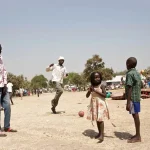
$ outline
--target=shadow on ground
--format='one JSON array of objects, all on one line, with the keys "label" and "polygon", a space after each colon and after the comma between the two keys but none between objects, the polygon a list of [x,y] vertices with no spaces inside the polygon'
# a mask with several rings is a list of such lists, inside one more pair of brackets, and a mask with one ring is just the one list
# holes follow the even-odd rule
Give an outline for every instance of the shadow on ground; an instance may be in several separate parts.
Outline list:
[{"label": "shadow on ground", "polygon": [[51,112],[47,112],[46,115],[46,116],[51,115],[64,114],[66,112],[64,111],[58,111],[56,112],[58,113],[54,114],[50,111]]},{"label": "shadow on ground", "polygon": [[[98,133],[93,130],[89,129],[87,130],[86,130],[82,133],[83,135],[91,138],[92,139],[96,138],[94,137],[97,136]],[[109,136],[105,135],[106,138],[115,138],[113,136]]]},{"label": "shadow on ground", "polygon": [[131,133],[123,132],[114,132],[115,136],[121,140],[126,140],[132,137],[134,135],[129,134]]}]

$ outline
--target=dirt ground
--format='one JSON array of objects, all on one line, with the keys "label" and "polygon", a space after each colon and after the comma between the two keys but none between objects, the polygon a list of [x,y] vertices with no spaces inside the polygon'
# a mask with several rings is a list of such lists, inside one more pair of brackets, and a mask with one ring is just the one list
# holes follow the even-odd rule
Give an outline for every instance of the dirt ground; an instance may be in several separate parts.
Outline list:
[{"label": "dirt ground", "polygon": [[[53,97],[55,93],[47,94],[42,94],[39,98],[35,96],[24,97],[22,101],[20,98],[14,98],[15,105],[12,106],[12,110],[11,127],[18,130],[18,133],[7,133],[8,136],[0,139],[0,150],[65,150],[87,150],[91,149],[96,150],[128,150],[126,149],[135,150],[149,150],[150,144],[150,139],[149,135],[150,129],[150,99],[142,100],[141,105],[142,111],[140,115],[141,121],[141,127],[142,143],[130,144],[126,143],[128,138],[135,133],[134,124],[131,114],[130,116],[127,111],[126,113],[125,107],[126,101],[122,100],[107,100],[110,110],[111,120],[117,127],[113,127],[109,120],[105,120],[105,141],[100,144],[97,140],[93,139],[97,132],[96,124],[92,125],[90,121],[86,119],[86,113],[90,100],[85,98],[85,92],[64,92],[60,100],[59,105],[57,108],[58,114],[52,114],[50,109],[51,105],[50,101]],[[80,118],[77,113],[82,109],[85,113],[84,118]],[[2,113],[2,126],[3,124],[3,111]]]}]

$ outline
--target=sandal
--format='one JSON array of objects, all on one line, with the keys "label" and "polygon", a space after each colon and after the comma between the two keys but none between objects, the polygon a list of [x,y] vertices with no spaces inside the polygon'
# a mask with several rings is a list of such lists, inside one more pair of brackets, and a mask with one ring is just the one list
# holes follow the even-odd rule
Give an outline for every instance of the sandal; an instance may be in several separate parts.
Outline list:
[{"label": "sandal", "polygon": [[4,131],[7,132],[16,132],[18,131],[10,128],[5,128]]}]

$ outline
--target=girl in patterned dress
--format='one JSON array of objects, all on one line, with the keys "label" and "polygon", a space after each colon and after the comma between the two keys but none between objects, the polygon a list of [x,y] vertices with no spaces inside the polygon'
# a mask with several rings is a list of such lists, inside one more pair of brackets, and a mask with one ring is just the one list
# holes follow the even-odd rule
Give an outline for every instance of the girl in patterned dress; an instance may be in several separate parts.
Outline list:
[{"label": "girl in patterned dress", "polygon": [[108,119],[108,112],[107,105],[105,101],[106,93],[105,87],[106,86],[102,85],[101,86],[102,76],[100,72],[93,72],[90,77],[91,85],[91,86],[88,91],[86,95],[87,99],[91,94],[91,97],[90,106],[89,106],[87,119],[98,122],[97,123],[97,127],[99,132],[97,136],[95,138],[100,140],[102,143],[104,140],[104,118],[107,117]]}]

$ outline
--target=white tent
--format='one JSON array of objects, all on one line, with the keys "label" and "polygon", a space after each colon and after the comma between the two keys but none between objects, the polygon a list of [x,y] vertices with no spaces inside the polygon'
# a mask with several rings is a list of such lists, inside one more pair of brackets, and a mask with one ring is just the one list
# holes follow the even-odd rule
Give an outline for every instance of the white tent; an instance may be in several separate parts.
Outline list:
[{"label": "white tent", "polygon": [[122,76],[124,81],[125,79],[125,77],[120,75],[115,77],[111,80],[108,80],[105,82],[110,83],[117,83],[121,82],[121,80]]}]

